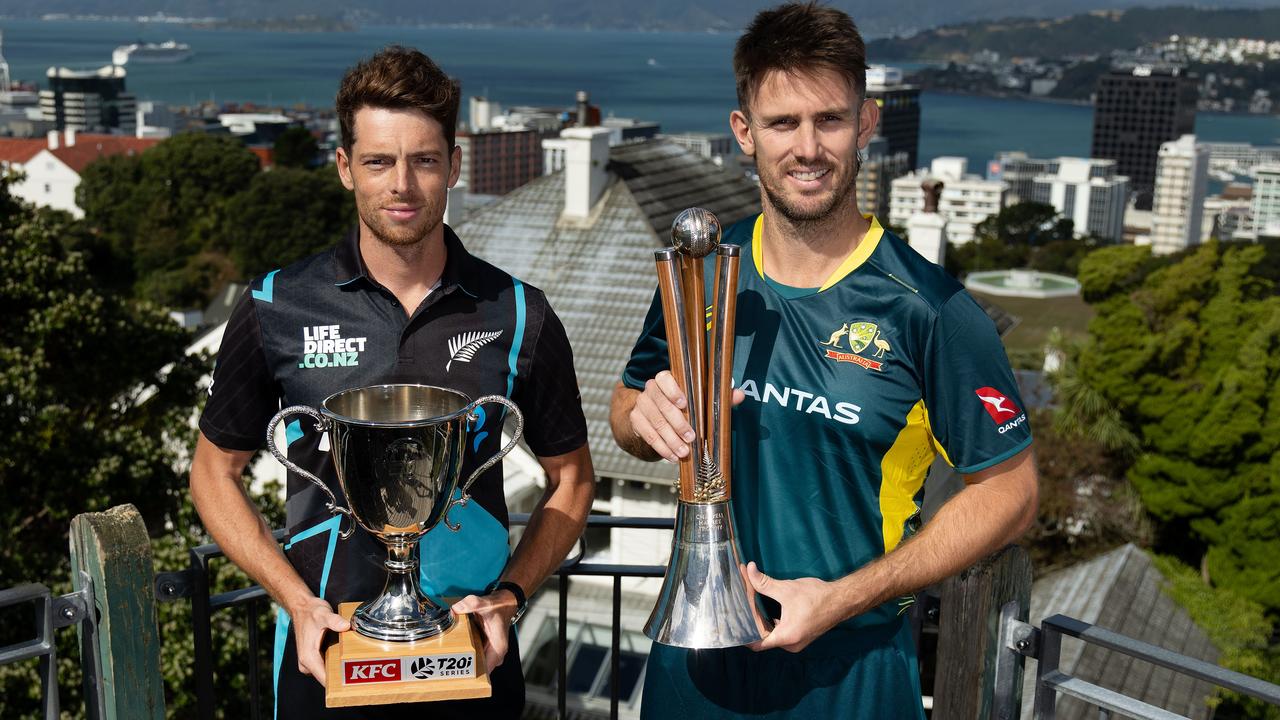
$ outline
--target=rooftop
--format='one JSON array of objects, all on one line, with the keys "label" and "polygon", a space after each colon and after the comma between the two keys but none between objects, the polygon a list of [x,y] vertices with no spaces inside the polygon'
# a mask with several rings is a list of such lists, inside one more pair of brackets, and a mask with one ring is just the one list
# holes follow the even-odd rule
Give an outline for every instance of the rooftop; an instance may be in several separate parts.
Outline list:
[{"label": "rooftop", "polygon": [[609,184],[586,220],[564,219],[565,185],[563,172],[540,178],[500,198],[459,225],[457,231],[470,251],[486,258],[530,284],[544,291],[564,324],[572,344],[596,471],[602,476],[645,481],[671,482],[674,466],[640,461],[617,448],[608,425],[609,401],[651,302],[657,282],[652,251],[666,244],[674,216],[690,205],[711,209],[725,226],[759,212],[759,191],[752,182],[674,144],[655,140],[609,148]]}]

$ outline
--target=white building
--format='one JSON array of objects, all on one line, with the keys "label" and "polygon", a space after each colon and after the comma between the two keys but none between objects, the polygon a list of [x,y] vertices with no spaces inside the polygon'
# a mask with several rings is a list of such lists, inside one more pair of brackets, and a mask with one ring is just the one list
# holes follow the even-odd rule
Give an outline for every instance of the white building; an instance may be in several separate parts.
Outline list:
[{"label": "white building", "polygon": [[1207,197],[1204,203],[1204,211],[1202,219],[1202,242],[1207,241],[1212,235],[1223,241],[1238,240],[1253,240],[1257,237],[1254,224],[1252,207],[1253,199],[1251,186],[1237,185],[1229,185],[1218,195]]},{"label": "white building", "polygon": [[34,205],[67,211],[77,218],[83,217],[83,210],[75,204],[75,194],[83,170],[92,162],[101,157],[120,154],[137,154],[157,144],[159,140],[113,135],[88,134],[69,129],[63,132],[50,131],[45,140],[16,139],[0,138],[0,171],[18,171],[24,175],[23,180],[10,186],[13,195]]},{"label": "white building", "polygon": [[1207,149],[1196,144],[1194,135],[1184,135],[1177,140],[1163,143],[1159,149],[1152,210],[1151,246],[1155,254],[1170,254],[1200,243],[1202,235],[1202,217],[1207,188],[1209,154]]},{"label": "white building", "polygon": [[1254,185],[1252,212],[1255,230],[1258,237],[1280,237],[1280,164],[1259,166],[1256,170],[1256,181]]},{"label": "white building", "polygon": [[1058,213],[1073,221],[1076,235],[1091,234],[1117,242],[1123,238],[1125,207],[1129,190],[1128,177],[1115,175],[1116,164],[1114,160],[1085,158],[1061,157],[1047,162],[1049,172],[1034,178],[1031,200],[1052,205]]},{"label": "white building", "polygon": [[934,160],[928,170],[921,169],[892,181],[889,222],[898,226],[905,226],[912,215],[924,209],[924,194],[920,183],[930,179],[940,180],[945,184],[938,212],[947,217],[948,240],[953,244],[959,245],[972,242],[977,224],[1002,210],[1007,185],[1001,181],[986,180],[977,175],[967,174],[967,159],[960,157],[939,157]]}]

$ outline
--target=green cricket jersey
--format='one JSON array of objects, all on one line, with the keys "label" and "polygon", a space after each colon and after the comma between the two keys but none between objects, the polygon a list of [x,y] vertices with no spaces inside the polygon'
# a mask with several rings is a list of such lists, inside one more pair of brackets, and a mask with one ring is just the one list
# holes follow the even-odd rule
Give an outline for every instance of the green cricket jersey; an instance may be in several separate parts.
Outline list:
[{"label": "green cricket jersey", "polygon": [[[732,414],[732,499],[744,561],[753,560],[770,576],[785,579],[802,577],[841,578],[895,547],[916,527],[927,470],[938,452],[961,473],[973,473],[1009,459],[1030,445],[1031,434],[1011,369],[994,325],[959,282],[872,220],[872,227],[854,252],[822,287],[804,290],[777,286],[762,273],[761,217],[727,228],[722,242],[742,245],[733,366],[734,382],[748,397]],[[637,389],[669,364],[660,302],[656,296],[622,379],[627,386]],[[842,624],[848,629],[893,622],[910,601],[890,602]],[[708,293],[714,270],[714,254],[705,263]]]}]

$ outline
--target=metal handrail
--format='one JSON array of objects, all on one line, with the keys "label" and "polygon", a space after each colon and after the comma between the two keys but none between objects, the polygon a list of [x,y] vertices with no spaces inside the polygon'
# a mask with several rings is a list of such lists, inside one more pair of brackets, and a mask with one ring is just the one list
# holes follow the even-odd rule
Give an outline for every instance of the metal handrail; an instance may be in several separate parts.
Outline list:
[{"label": "metal handrail", "polygon": [[[1280,686],[1062,615],[1045,618],[1038,628],[1002,613],[1001,650],[997,663],[1021,663],[1025,657],[1038,660],[1034,690],[1034,717],[1038,720],[1054,720],[1058,695],[1073,696],[1098,708],[1104,718],[1116,713],[1146,720],[1160,720],[1181,717],[1162,709],[1063,672],[1059,666],[1062,637],[1073,638],[1181,673],[1280,707]],[[42,689],[42,707],[47,718],[57,718],[59,713],[54,630],[78,624],[81,634],[80,658],[84,672],[86,713],[91,720],[103,716],[93,585],[82,571],[78,591],[55,598],[46,586],[31,584],[0,590],[0,608],[33,602],[36,610],[36,637],[0,648],[0,665],[39,658]],[[217,704],[213,679],[212,616],[214,612],[242,606],[248,610],[249,654],[251,664],[260,660],[258,620],[269,599],[262,587],[254,585],[213,595],[209,594],[210,562],[225,555],[217,544],[204,544],[189,550],[190,565],[182,571],[157,573],[154,580],[158,601],[192,600],[194,670],[199,718],[213,718]],[[621,581],[624,577],[663,577],[664,565],[629,565],[587,562],[585,538],[553,574],[558,577],[559,603],[557,706],[560,717],[567,717],[568,586],[571,576],[612,577],[612,628],[610,670],[610,716],[617,719],[620,699]],[[640,518],[591,515],[586,523],[589,528],[673,529],[672,518]],[[256,670],[250,669],[250,717],[261,718],[261,694]],[[529,514],[514,514],[508,519],[511,526],[527,525]],[[1016,697],[1010,682],[995,690]],[[1017,712],[1008,702],[998,717]],[[277,529],[274,538],[282,542],[286,532]]]},{"label": "metal handrail", "polygon": [[1013,621],[1018,627],[1012,631],[1024,638],[1008,648],[1013,652],[1038,660],[1033,717],[1037,720],[1054,720],[1058,693],[1075,697],[1095,706],[1107,713],[1114,712],[1144,720],[1169,720],[1182,717],[1132,697],[1116,692],[1062,672],[1059,667],[1062,637],[1067,636],[1199,679],[1280,707],[1280,686],[1145,642],[1065,615],[1057,614],[1043,620],[1039,629]]},{"label": "metal handrail", "polygon": [[0,647],[0,666],[38,658],[41,681],[41,707],[46,720],[60,720],[60,702],[58,688],[56,646],[53,635],[56,630],[74,625],[81,625],[80,659],[82,670],[86,717],[90,720],[99,720],[103,715],[103,698],[101,694],[96,617],[90,611],[94,609],[93,587],[85,573],[81,572],[81,589],[55,598],[48,587],[42,584],[27,584],[0,590],[0,609],[33,602],[35,609],[35,638]]}]

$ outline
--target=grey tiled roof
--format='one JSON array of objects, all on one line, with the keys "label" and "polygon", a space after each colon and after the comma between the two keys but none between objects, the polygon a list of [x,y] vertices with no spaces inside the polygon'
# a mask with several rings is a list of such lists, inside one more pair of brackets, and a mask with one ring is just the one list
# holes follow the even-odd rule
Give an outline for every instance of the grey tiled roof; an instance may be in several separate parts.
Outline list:
[{"label": "grey tiled roof", "polygon": [[656,280],[652,251],[666,241],[673,216],[688,206],[700,206],[714,211],[725,226],[759,211],[759,192],[755,185],[678,146],[660,140],[613,147],[610,154],[610,183],[587,220],[563,219],[564,185],[562,172],[539,178],[488,205],[455,228],[469,250],[545,292],[565,326],[573,348],[596,472],[605,477],[670,482],[676,473],[674,465],[641,462],[617,448],[608,425],[609,401],[653,297]]},{"label": "grey tiled roof", "polygon": [[[1062,614],[1177,652],[1212,663],[1217,661],[1219,653],[1202,629],[1193,622],[1187,612],[1161,590],[1164,579],[1145,553],[1129,543],[1108,553],[1040,579],[1033,584],[1030,613],[1032,623],[1038,625],[1047,616]],[[1204,700],[1214,690],[1211,684],[1093,645],[1066,638],[1061,646],[1060,669],[1073,676],[1125,694],[1177,714],[1198,720],[1211,717]],[[1098,711],[1073,698],[1061,698],[1057,706],[1057,717],[1063,720],[1081,720],[1098,716]],[[1024,678],[1022,718],[1030,718],[1034,700],[1033,685],[1036,667],[1029,661]]]},{"label": "grey tiled roof", "polygon": [[609,170],[625,181],[628,188],[658,237],[667,240],[673,220],[679,212],[690,206],[702,207],[715,213],[724,226],[760,212],[760,191],[754,184],[741,175],[724,171],[700,156],[668,142],[648,142],[616,147],[611,151]]}]

